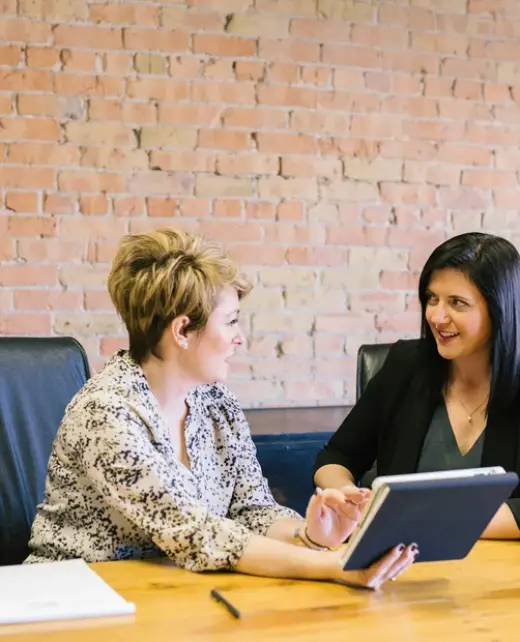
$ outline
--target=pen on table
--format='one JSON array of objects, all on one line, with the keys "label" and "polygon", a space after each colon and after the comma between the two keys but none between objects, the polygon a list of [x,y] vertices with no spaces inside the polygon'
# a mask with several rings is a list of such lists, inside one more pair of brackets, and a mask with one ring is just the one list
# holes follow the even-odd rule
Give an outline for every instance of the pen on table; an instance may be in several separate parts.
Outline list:
[{"label": "pen on table", "polygon": [[210,592],[211,597],[216,601],[220,603],[225,606],[225,607],[236,619],[240,619],[241,615],[239,610],[230,603],[220,592],[213,588]]}]

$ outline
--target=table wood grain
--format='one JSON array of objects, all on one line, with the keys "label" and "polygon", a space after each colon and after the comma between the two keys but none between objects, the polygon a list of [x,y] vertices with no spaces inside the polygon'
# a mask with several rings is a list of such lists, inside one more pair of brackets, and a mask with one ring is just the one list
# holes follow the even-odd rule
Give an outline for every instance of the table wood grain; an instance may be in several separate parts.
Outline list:
[{"label": "table wood grain", "polygon": [[[173,642],[179,640],[224,642],[229,640],[280,641],[291,638],[304,641],[321,640],[328,642],[351,640],[363,642],[517,642],[520,638],[520,542],[479,542],[467,558],[460,561],[418,564],[395,582],[389,583],[377,592],[352,589],[334,584],[250,577],[232,573],[197,574],[177,569],[168,563],[131,561],[93,564],[93,569],[127,599],[136,603],[136,616],[106,619],[0,628],[1,641],[32,642],[145,642]],[[242,617],[237,621],[222,606],[211,599],[209,593],[212,588],[217,588],[241,611]]]}]

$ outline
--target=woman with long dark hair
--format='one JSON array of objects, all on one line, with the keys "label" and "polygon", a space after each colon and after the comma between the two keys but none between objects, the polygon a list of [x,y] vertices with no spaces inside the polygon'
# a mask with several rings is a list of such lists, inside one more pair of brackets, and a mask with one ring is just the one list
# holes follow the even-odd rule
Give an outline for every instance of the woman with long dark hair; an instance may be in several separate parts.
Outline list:
[{"label": "woman with long dark hair", "polygon": [[[509,471],[520,471],[520,255],[512,243],[502,237],[481,233],[466,233],[451,238],[435,249],[425,264],[419,279],[419,296],[422,314],[421,339],[399,342],[392,347],[382,368],[372,379],[357,403],[337,431],[317,456],[314,478],[320,488],[346,489],[359,482],[375,463],[379,475],[471,468],[498,465]],[[499,510],[484,532],[483,537],[501,539],[520,538],[520,487],[516,487],[510,499]]]}]

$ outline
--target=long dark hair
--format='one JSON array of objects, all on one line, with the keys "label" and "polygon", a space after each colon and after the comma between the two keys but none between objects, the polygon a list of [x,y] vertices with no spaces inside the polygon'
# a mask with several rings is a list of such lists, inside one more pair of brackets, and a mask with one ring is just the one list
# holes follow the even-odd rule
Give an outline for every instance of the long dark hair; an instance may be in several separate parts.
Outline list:
[{"label": "long dark hair", "polygon": [[520,254],[512,243],[501,237],[473,231],[450,238],[435,249],[426,262],[419,279],[419,297],[422,313],[421,336],[421,348],[429,370],[428,382],[439,394],[448,382],[449,362],[439,355],[434,336],[426,320],[427,292],[433,273],[439,270],[450,268],[461,271],[477,288],[486,301],[492,327],[491,364],[491,381],[487,412],[504,408],[519,398],[520,388]]}]

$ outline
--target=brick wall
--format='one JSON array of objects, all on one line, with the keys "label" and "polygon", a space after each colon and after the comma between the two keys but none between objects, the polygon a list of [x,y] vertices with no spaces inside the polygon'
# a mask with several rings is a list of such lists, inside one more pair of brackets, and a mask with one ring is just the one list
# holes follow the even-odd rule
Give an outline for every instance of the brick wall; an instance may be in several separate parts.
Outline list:
[{"label": "brick wall", "polygon": [[343,404],[353,400],[355,353],[360,342],[390,340],[418,332],[415,281],[427,253],[445,237],[470,228],[497,231],[520,242],[518,171],[520,156],[520,2],[516,0],[171,0],[107,3],[83,0],[0,0],[0,334],[73,334],[84,343],[95,368],[124,340],[104,288],[116,241],[125,233],[169,225],[198,230],[231,246],[257,285],[245,307],[244,323],[249,339],[248,352],[237,359],[233,385],[245,405]]}]

